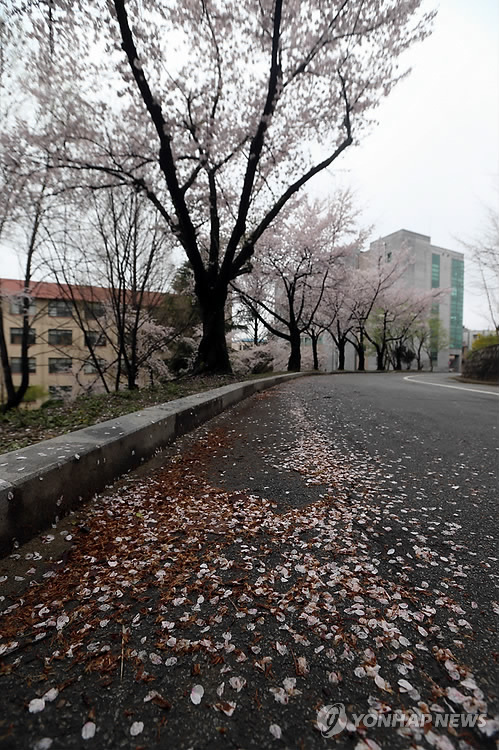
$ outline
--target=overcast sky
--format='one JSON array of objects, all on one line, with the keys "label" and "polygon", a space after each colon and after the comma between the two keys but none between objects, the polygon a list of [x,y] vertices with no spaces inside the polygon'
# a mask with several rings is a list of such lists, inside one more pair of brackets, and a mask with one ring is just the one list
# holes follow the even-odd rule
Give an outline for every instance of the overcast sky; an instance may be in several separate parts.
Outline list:
[{"label": "overcast sky", "polygon": [[[378,124],[360,146],[347,152],[338,167],[347,171],[321,178],[321,189],[337,182],[352,186],[364,209],[367,222],[374,225],[373,239],[403,228],[431,236],[432,244],[460,251],[459,239],[470,239],[480,234],[486,212],[485,206],[498,208],[499,155],[499,0],[442,0],[437,3],[428,0],[427,7],[439,7],[432,35],[408,54],[412,68],[411,74],[397,86],[379,108],[377,114]],[[473,283],[473,269],[465,262],[465,300],[464,323],[468,328],[487,328],[486,305]]]},{"label": "overcast sky", "polygon": [[[413,70],[409,77],[400,83],[377,111],[378,124],[359,146],[348,150],[332,171],[318,178],[313,190],[322,193],[341,185],[349,185],[356,193],[367,223],[375,225],[372,240],[402,228],[429,235],[435,245],[461,250],[458,240],[476,237],[480,232],[487,206],[495,206],[499,198],[499,1],[494,0],[427,0],[427,7],[439,7],[433,34],[407,54]],[[464,325],[479,329],[487,327],[486,305],[473,283],[473,272],[468,262],[465,274],[465,300]],[[19,276],[21,272],[15,257],[3,251],[1,276]]]}]

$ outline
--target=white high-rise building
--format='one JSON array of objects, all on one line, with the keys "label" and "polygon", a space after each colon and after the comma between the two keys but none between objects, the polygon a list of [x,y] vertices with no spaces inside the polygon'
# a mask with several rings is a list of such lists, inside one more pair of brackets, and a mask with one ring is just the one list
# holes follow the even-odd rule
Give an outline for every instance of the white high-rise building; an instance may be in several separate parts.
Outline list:
[{"label": "white high-rise building", "polygon": [[417,290],[428,291],[432,289],[448,289],[450,293],[442,298],[435,307],[434,313],[439,315],[442,325],[448,333],[449,346],[434,353],[434,367],[445,371],[450,366],[456,371],[460,369],[462,353],[463,333],[464,256],[462,253],[432,245],[430,236],[402,229],[372,242],[369,250],[379,252],[381,248],[388,260],[394,254],[408,248],[411,260],[401,280],[404,285]]}]

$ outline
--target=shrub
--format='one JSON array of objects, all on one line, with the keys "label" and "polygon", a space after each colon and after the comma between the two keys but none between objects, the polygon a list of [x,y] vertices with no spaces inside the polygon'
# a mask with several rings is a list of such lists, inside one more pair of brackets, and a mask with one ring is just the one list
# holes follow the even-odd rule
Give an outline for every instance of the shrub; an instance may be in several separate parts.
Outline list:
[{"label": "shrub", "polygon": [[499,336],[496,332],[496,334],[488,333],[490,334],[478,334],[472,345],[472,351],[476,351],[495,345],[499,344]]},{"label": "shrub", "polygon": [[23,399],[23,401],[27,403],[31,403],[46,397],[47,393],[42,386],[36,385],[29,385]]}]

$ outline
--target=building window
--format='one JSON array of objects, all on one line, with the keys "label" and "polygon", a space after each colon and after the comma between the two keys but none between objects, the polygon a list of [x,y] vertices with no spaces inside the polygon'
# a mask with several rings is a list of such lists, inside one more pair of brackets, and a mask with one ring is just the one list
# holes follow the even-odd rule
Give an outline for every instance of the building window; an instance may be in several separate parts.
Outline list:
[{"label": "building window", "polygon": [[[10,344],[22,344],[23,328],[10,328]],[[28,346],[35,344],[36,338],[36,332],[34,328],[29,328],[28,335]]]},{"label": "building window", "polygon": [[440,255],[433,253],[432,256],[432,267],[431,288],[440,288]]},{"label": "building window", "polygon": [[58,299],[54,300],[49,300],[48,307],[48,315],[52,317],[71,317],[73,312],[73,306],[71,301],[62,299]]},{"label": "building window", "polygon": [[[13,357],[10,359],[11,371],[14,374],[18,374],[22,373],[22,357]],[[36,358],[32,357],[28,357],[28,369],[29,373],[36,373]]]},{"label": "building window", "polygon": [[88,302],[85,306],[85,314],[87,319],[96,319],[104,316],[105,312],[105,307],[102,303],[96,302]]},{"label": "building window", "polygon": [[[85,374],[96,374],[98,371],[93,361],[89,360],[84,364],[83,370]],[[103,359],[97,359],[98,363],[101,370],[105,370],[107,366],[107,361]]]},{"label": "building window", "polygon": [[48,343],[52,345],[59,346],[64,346],[72,344],[72,330],[56,329],[50,329],[48,332]]},{"label": "building window", "polygon": [[[11,314],[16,315],[20,315],[24,314],[23,303],[24,298],[21,294],[21,296],[17,296],[10,299],[10,310]],[[28,298],[29,302],[28,311],[28,316],[33,316],[36,312],[36,304],[34,299]]]},{"label": "building window", "polygon": [[462,345],[463,304],[464,288],[464,261],[451,258],[451,289],[450,312],[450,319],[449,336],[451,348],[461,349]]},{"label": "building window", "polygon": [[430,326],[431,359],[433,363],[437,363],[438,361],[439,346],[438,333],[440,325],[440,308],[439,304],[434,302],[431,308],[431,317],[434,322],[434,326]]},{"label": "building window", "polygon": [[60,399],[64,400],[70,398],[72,394],[72,386],[64,385],[49,385],[49,395],[54,399]]},{"label": "building window", "polygon": [[71,372],[72,368],[72,358],[49,358],[49,373],[53,374],[60,373],[64,373]]},{"label": "building window", "polygon": [[106,338],[104,332],[92,331],[86,331],[85,336],[87,345],[93,348],[96,347],[106,346]]}]

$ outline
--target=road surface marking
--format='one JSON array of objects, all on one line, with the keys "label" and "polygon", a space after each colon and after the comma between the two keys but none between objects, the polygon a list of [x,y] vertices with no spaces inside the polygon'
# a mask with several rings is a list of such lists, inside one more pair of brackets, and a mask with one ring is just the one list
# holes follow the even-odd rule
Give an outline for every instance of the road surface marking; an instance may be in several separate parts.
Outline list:
[{"label": "road surface marking", "polygon": [[420,380],[418,376],[405,376],[404,380],[416,382],[420,384],[424,384],[454,389],[463,390],[469,392],[473,392],[491,395],[499,396],[499,392],[493,392],[461,386],[450,385]]}]

